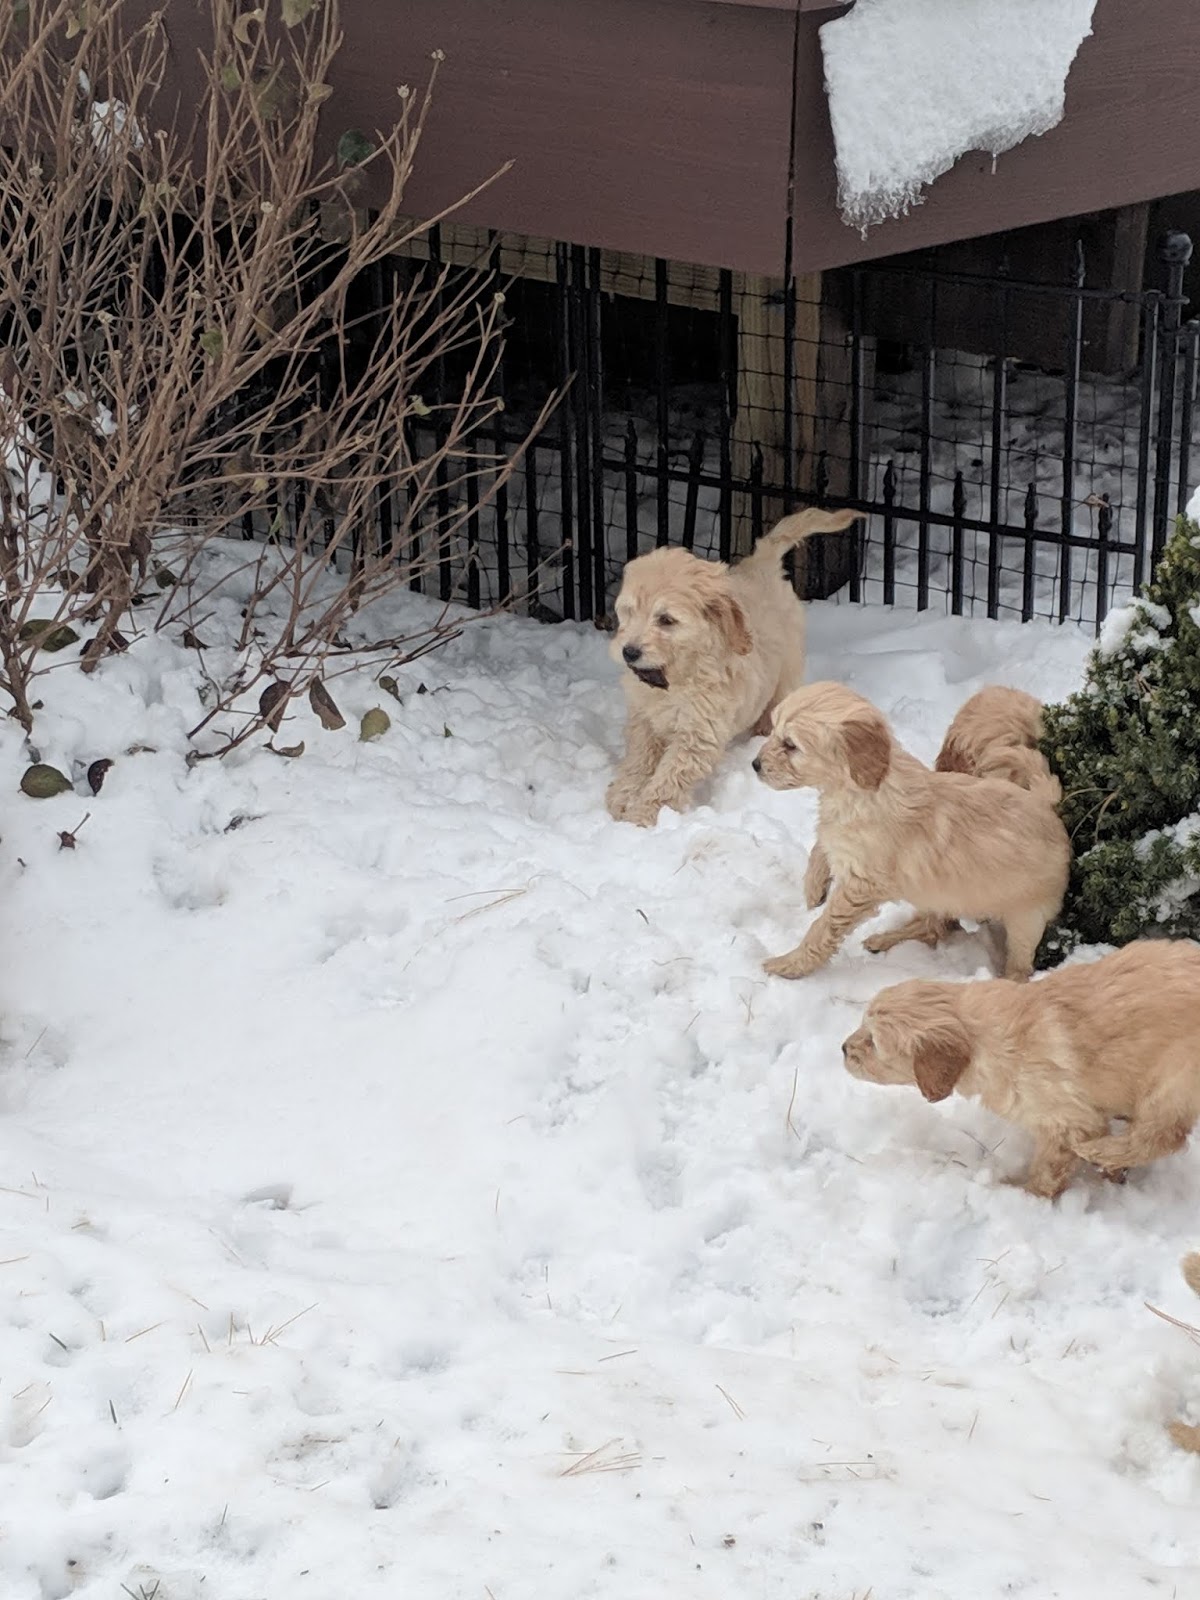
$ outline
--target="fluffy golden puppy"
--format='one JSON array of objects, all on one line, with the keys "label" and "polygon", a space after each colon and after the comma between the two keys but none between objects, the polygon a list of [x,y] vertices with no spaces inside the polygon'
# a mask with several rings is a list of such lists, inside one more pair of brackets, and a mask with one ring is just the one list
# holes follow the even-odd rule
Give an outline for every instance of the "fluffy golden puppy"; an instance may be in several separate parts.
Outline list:
[{"label": "fluffy golden puppy", "polygon": [[680,548],[660,548],[628,563],[616,605],[617,628],[611,654],[626,667],[627,750],[605,799],[612,817],[651,827],[663,805],[683,810],[696,783],[712,774],[730,741],[764,723],[765,714],[804,679],[804,610],[780,563],[788,550],[816,533],[844,531],[861,513],[810,509],[785,518],[735,567],[703,560]]},{"label": "fluffy golden puppy", "polygon": [[[941,1101],[953,1091],[980,1099],[990,1110],[1032,1132],[1037,1144],[1025,1186],[1034,1194],[1052,1198],[1064,1189],[1082,1160],[1119,1179],[1127,1168],[1146,1164],[1183,1148],[1200,1111],[1200,945],[1187,941],[1138,941],[1095,962],[1064,967],[1029,985],[997,980],[961,983],[912,980],[884,989],[867,1006],[861,1026],[843,1042],[843,1060],[852,1076],[875,1083],[915,1085],[929,1101]],[[1123,1132],[1110,1131],[1114,1118],[1128,1124]]]},{"label": "fluffy golden puppy", "polygon": [[1005,779],[1031,791],[1037,790],[1055,805],[1061,800],[1062,790],[1039,747],[1043,722],[1043,706],[1035,697],[1023,691],[999,686],[987,686],[968,699],[954,717],[935,762],[935,771]]},{"label": "fluffy golden puppy", "polygon": [[768,973],[791,978],[805,977],[827,962],[849,933],[890,901],[909,901],[919,914],[907,930],[877,936],[866,946],[876,952],[915,934],[912,928],[950,917],[1002,924],[1007,937],[1006,976],[1026,978],[1045,927],[1061,908],[1071,859],[1068,836],[1052,805],[1006,781],[931,771],[896,743],[881,713],[862,697],[838,683],[822,682],[795,691],[775,710],[771,735],[752,767],[772,789],[817,788],[820,796],[816,855],[833,881],[823,912],[794,950],[765,963]]},{"label": "fluffy golden puppy", "polygon": [[[1055,807],[1062,801],[1062,788],[1038,746],[1042,728],[1043,704],[1024,691],[989,685],[967,700],[954,718],[935,762],[935,770],[1004,780],[1037,795]],[[867,941],[872,952],[886,949],[910,939],[935,947],[946,935],[959,929],[955,920],[919,915],[900,927]]]}]

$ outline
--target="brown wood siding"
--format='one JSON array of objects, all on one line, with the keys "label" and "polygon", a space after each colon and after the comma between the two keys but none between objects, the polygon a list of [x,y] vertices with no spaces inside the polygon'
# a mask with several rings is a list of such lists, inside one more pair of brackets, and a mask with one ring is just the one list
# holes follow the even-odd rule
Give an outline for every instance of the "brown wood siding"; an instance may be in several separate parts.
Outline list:
[{"label": "brown wood siding", "polygon": [[[394,118],[397,84],[424,82],[432,50],[445,50],[436,101],[405,209],[422,216],[442,210],[511,159],[514,168],[457,215],[466,224],[777,277],[784,266],[792,93],[793,28],[800,29],[795,105],[794,269],[800,274],[1200,188],[1200,0],[1098,0],[1092,34],[1069,75],[1065,123],[1001,157],[994,175],[987,155],[969,155],[939,180],[909,217],[872,229],[865,241],[838,217],[833,149],[817,30],[832,14],[825,0],[439,0],[408,0],[401,6],[342,0],[345,39],[328,108],[331,140],[348,125],[370,129]],[[195,0],[167,0],[174,59],[182,81],[192,77],[202,17]]]},{"label": "brown wood siding", "polygon": [[670,0],[408,0],[387,23],[388,7],[343,0],[345,39],[337,76],[337,102],[367,127],[394,114],[396,83],[423,81],[432,49],[446,51],[423,150],[405,202],[411,214],[429,215],[473,188],[506,159],[515,167],[461,213],[461,221],[573,242],[765,273],[781,272],[785,248],[793,15],[788,11]]}]

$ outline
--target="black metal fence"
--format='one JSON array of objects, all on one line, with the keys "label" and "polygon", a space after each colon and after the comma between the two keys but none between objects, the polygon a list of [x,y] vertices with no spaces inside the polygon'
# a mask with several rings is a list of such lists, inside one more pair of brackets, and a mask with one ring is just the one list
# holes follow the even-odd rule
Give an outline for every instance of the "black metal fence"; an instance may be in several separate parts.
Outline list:
[{"label": "black metal fence", "polygon": [[[561,244],[523,250],[519,278],[507,282],[510,323],[502,376],[506,406],[501,425],[480,444],[482,474],[467,508],[465,545],[443,551],[436,589],[477,606],[518,598],[541,618],[601,618],[608,612],[625,561],[656,544],[679,543],[703,555],[736,559],[780,513],[806,503],[855,506],[868,514],[860,536],[813,541],[805,574],[807,592],[961,614],[1099,622],[1148,575],[1190,490],[1200,321],[1183,321],[1189,239],[1172,234],[1162,246],[1165,288],[1130,294],[1090,284],[1081,246],[1063,281],[1041,283],[940,271],[926,262],[879,263],[779,285]],[[546,393],[562,385],[565,398],[508,483],[489,499],[487,461],[517,445]],[[504,266],[498,240],[474,264],[482,293],[491,293]],[[435,229],[428,250],[436,263],[444,246]]]}]

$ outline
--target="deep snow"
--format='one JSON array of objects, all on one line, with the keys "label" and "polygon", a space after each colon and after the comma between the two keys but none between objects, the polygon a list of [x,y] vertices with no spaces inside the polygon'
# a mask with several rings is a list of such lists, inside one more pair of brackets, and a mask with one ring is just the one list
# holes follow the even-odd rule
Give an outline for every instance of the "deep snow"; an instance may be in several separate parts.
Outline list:
[{"label": "deep snow", "polygon": [[[16,791],[28,754],[15,723],[0,723],[4,959],[0,974],[0,1595],[13,1600],[282,1600],[862,1600],[1193,1595],[1200,1580],[1200,1462],[1170,1445],[1163,1422],[1200,1416],[1200,1360],[1184,1334],[1146,1313],[1143,1300],[1195,1322],[1176,1259],[1199,1243],[1195,1150],[1113,1188],[1087,1181],[1050,1206],[1000,1181],[1022,1170],[1024,1139],[976,1107],[857,1084],[842,1071],[838,1045],[875,989],[906,975],[981,971],[979,940],[866,958],[858,940],[804,984],[768,982],[759,961],[793,943],[805,921],[800,888],[815,806],[756,784],[747,746],[731,753],[701,807],[645,833],[609,821],[601,801],[622,729],[617,675],[593,629],[496,620],[400,673],[401,707],[360,674],[330,684],[352,727],[326,734],[303,706],[283,730],[308,750],[293,762],[257,748],[188,768],[184,732],[197,718],[195,654],[151,637],[86,680],[68,662],[41,679],[37,751],[76,776],[79,794],[33,802]],[[987,680],[1059,695],[1076,682],[1089,640],[1080,632],[817,605],[810,614],[811,677],[840,676],[883,706],[914,753],[930,758],[960,700]],[[376,703],[393,715],[384,739],[357,743],[356,717]],[[101,755],[116,761],[95,799],[81,773]],[[74,852],[57,843],[89,811]]]}]

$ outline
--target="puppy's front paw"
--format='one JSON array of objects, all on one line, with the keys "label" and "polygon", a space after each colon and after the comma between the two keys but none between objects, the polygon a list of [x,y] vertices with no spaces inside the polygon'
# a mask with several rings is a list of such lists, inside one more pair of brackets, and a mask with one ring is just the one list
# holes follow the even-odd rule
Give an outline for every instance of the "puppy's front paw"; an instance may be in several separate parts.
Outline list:
[{"label": "puppy's front paw", "polygon": [[799,979],[811,975],[824,963],[802,948],[785,955],[769,959],[763,963],[764,970],[770,975],[790,979]]},{"label": "puppy's front paw", "polygon": [[1013,1187],[1019,1187],[1025,1192],[1036,1198],[1052,1201],[1058,1198],[1068,1186],[1068,1179],[1055,1176],[1031,1176],[1024,1180],[1009,1180]]},{"label": "puppy's front paw", "polygon": [[661,806],[656,802],[632,797],[627,803],[622,814],[622,820],[643,828],[655,827]]},{"label": "puppy's front paw", "polygon": [[606,808],[613,820],[624,820],[633,795],[630,790],[618,780],[614,780],[608,787],[605,797]]},{"label": "puppy's front paw", "polygon": [[881,933],[866,938],[863,942],[863,948],[867,953],[876,954],[883,954],[892,948],[892,942],[887,935]]}]

